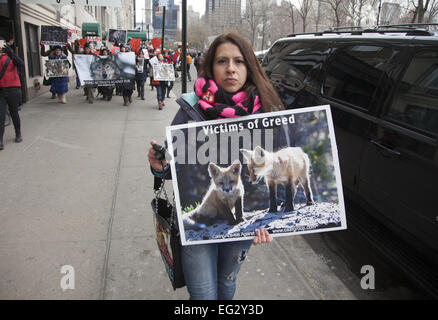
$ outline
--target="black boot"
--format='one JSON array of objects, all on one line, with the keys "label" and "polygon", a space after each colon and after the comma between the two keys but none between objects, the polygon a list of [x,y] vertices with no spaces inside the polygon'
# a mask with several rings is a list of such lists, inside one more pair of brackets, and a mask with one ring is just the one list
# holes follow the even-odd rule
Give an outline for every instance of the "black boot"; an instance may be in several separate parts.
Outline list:
[{"label": "black boot", "polygon": [[16,135],[15,142],[18,143],[22,142],[23,140],[21,134],[21,132],[17,132]]},{"label": "black boot", "polygon": [[4,140],[0,139],[0,150],[3,150],[4,148],[3,141]]}]

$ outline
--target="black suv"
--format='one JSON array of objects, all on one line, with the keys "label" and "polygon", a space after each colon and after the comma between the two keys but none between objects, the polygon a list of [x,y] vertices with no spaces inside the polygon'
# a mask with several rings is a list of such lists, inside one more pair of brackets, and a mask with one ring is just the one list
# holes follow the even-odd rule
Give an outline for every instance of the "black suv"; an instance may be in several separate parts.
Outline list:
[{"label": "black suv", "polygon": [[[344,193],[347,199],[357,204],[380,225],[393,232],[381,242],[393,241],[401,247],[408,246],[438,268],[438,36],[438,32],[405,25],[379,27],[368,29],[333,30],[317,33],[294,35],[276,41],[263,60],[262,65],[288,109],[329,104],[332,112],[338,149]],[[347,222],[353,217],[347,210]],[[404,259],[420,260],[409,256]],[[421,261],[410,261],[420,265]]]}]

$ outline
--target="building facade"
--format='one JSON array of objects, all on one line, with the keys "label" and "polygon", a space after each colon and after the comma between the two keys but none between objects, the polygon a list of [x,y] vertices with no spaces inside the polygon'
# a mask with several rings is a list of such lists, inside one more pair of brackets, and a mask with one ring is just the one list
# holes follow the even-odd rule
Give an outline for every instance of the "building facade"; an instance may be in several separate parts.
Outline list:
[{"label": "building facade", "polygon": [[163,20],[162,9],[159,7],[166,6],[165,17],[165,28],[164,33],[165,43],[173,43],[176,39],[179,26],[180,6],[174,4],[174,0],[153,0],[153,21],[154,37],[158,38],[162,38],[162,24]]},{"label": "building facade", "polygon": [[241,13],[242,5],[241,0],[206,0],[206,5],[205,18],[206,22],[210,29],[210,35],[220,34],[224,32],[225,28],[231,27],[234,25],[239,25],[241,22]]}]

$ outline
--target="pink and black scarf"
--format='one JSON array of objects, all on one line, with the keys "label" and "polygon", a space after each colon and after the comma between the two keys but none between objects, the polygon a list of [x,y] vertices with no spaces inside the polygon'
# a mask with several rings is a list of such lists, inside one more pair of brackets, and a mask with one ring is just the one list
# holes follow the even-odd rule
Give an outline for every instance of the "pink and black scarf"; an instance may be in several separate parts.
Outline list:
[{"label": "pink and black scarf", "polygon": [[234,118],[261,112],[261,106],[260,99],[257,94],[253,94],[253,97],[249,97],[245,91],[240,91],[234,94],[227,93],[226,91],[217,86],[213,80],[207,80],[201,77],[197,79],[195,86],[195,93],[200,99],[198,103],[203,110],[208,120],[227,118]]}]

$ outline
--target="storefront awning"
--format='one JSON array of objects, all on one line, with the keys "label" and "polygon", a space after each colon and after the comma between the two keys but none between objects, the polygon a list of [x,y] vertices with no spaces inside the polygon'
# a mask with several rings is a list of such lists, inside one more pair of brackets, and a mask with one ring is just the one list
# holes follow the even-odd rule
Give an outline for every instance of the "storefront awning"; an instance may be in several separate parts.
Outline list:
[{"label": "storefront awning", "polygon": [[102,35],[100,25],[99,23],[83,23],[82,26],[82,37],[90,36],[94,36],[101,37]]},{"label": "storefront awning", "polygon": [[128,31],[127,34],[127,38],[130,39],[137,38],[135,39],[140,39],[145,41],[147,40],[147,36],[146,32],[132,32]]}]

